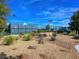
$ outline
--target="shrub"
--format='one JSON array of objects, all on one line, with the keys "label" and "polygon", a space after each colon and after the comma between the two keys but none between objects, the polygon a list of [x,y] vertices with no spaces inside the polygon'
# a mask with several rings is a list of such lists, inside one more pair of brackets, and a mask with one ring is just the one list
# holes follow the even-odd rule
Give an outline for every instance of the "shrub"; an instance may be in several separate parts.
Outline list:
[{"label": "shrub", "polygon": [[4,45],[8,45],[12,44],[14,40],[13,40],[12,36],[8,36],[4,38],[3,43]]},{"label": "shrub", "polygon": [[13,41],[17,40],[18,36],[11,36],[13,40]]},{"label": "shrub", "polygon": [[37,33],[33,32],[29,35],[36,36],[36,34]]},{"label": "shrub", "polygon": [[24,41],[28,41],[32,39],[32,35],[30,34],[26,36],[24,36]]},{"label": "shrub", "polygon": [[20,33],[19,36],[21,38],[23,38],[24,34],[25,33]]},{"label": "shrub", "polygon": [[0,32],[0,38],[1,38],[7,33],[4,32]]},{"label": "shrub", "polygon": [[73,31],[69,33],[70,36],[74,36],[76,33]]},{"label": "shrub", "polygon": [[61,30],[57,30],[57,33],[63,33],[63,31]]},{"label": "shrub", "polygon": [[63,32],[64,35],[68,35],[68,33],[67,32]]}]

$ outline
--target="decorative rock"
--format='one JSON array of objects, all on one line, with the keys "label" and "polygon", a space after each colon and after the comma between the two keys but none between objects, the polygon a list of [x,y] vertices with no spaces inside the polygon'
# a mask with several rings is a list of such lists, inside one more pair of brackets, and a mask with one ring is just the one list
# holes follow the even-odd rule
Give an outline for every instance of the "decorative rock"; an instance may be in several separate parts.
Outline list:
[{"label": "decorative rock", "polygon": [[18,48],[12,48],[12,50],[16,50]]},{"label": "decorative rock", "polygon": [[78,34],[74,36],[73,39],[79,39],[79,34]]},{"label": "decorative rock", "polygon": [[36,49],[36,46],[29,46],[26,48],[31,49]]},{"label": "decorative rock", "polygon": [[79,53],[79,45],[75,45],[75,48],[78,53]]}]

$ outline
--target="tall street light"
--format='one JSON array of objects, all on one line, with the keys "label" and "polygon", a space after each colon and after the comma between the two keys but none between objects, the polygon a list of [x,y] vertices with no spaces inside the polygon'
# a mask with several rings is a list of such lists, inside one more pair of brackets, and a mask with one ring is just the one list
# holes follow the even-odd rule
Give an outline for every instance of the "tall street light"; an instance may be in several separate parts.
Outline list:
[{"label": "tall street light", "polygon": [[26,27],[27,23],[23,23],[23,24],[25,28],[25,34],[26,32]]},{"label": "tall street light", "polygon": [[[53,20],[48,20],[48,23],[50,26]],[[50,28],[50,30],[51,30],[51,29]]]}]

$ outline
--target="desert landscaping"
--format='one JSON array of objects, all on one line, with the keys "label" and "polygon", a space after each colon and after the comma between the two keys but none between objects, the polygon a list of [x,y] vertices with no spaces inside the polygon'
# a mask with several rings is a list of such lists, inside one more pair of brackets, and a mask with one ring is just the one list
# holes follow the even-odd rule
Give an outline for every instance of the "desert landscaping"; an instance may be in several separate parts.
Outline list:
[{"label": "desert landscaping", "polygon": [[79,0],[0,0],[0,59],[79,59]]},{"label": "desert landscaping", "polygon": [[[16,58],[16,56],[18,56],[22,55],[22,58],[20,59],[79,59],[79,53],[75,50],[74,46],[78,44],[79,44],[79,40],[72,39],[72,36],[65,35],[61,34],[57,34],[56,39],[55,41],[49,41],[49,40],[51,36],[52,35],[45,37],[44,38],[44,43],[43,44],[39,44],[38,45],[37,40],[39,38],[35,37],[34,40],[26,41],[19,40],[15,41],[12,45],[8,46],[2,45],[0,43],[0,50],[1,54],[3,51],[7,56],[7,57],[11,56]],[[34,46],[33,47],[32,49],[27,48],[30,46]]]}]

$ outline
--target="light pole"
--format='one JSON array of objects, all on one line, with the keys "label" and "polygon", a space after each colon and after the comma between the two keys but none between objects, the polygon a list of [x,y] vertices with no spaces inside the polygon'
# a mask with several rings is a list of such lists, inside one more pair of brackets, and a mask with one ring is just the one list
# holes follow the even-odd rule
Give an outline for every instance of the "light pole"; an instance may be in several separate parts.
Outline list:
[{"label": "light pole", "polygon": [[48,24],[50,25],[50,32],[51,30],[51,25],[49,24],[51,24],[53,20],[48,20]]},{"label": "light pole", "polygon": [[25,34],[26,32],[26,27],[27,23],[23,23],[23,24],[25,28]]},{"label": "light pole", "polygon": [[29,32],[32,32],[32,27],[33,29],[32,25],[33,25],[31,21],[29,24],[29,29],[30,27],[29,31],[30,30]]},{"label": "light pole", "polygon": [[[52,23],[52,20],[48,20],[48,23],[50,27],[50,30],[48,30],[51,31],[51,26],[50,24]],[[49,34],[50,37],[51,33],[51,32]]]}]

